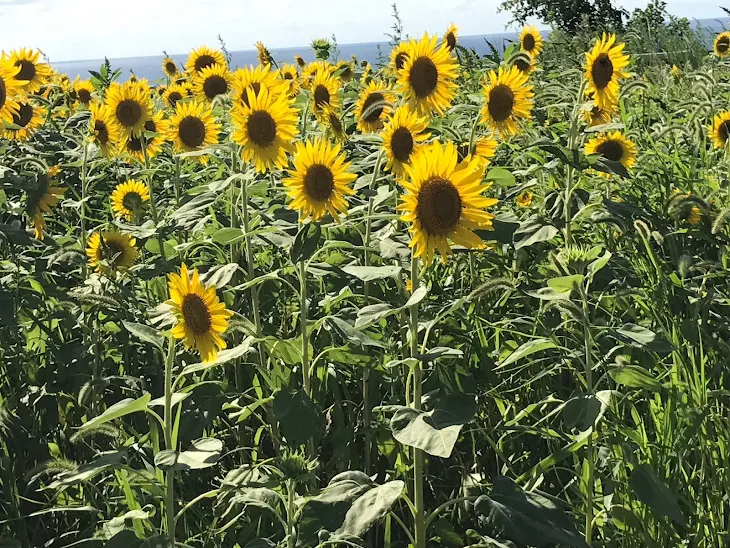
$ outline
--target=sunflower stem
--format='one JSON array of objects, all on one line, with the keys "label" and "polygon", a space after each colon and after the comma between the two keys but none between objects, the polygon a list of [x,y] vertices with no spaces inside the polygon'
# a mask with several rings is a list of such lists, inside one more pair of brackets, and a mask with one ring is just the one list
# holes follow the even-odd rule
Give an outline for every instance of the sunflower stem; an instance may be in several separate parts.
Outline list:
[{"label": "sunflower stem", "polygon": [[[571,164],[565,165],[566,171],[566,183],[564,197],[565,244],[568,246],[572,245],[572,229],[571,225],[572,221],[571,201],[572,199],[574,170]],[[580,113],[581,102],[585,91],[586,83],[585,78],[583,78],[577,95],[573,110],[570,130],[568,137],[568,147],[570,154],[573,154],[576,146],[576,142],[578,135],[578,121]]]},{"label": "sunflower stem", "polygon": [[176,202],[176,206],[179,207],[181,198],[181,164],[179,156],[175,155],[175,175],[173,180]]},{"label": "sunflower stem", "polygon": [[[172,437],[173,429],[172,400],[173,391],[172,380],[172,373],[174,357],[174,340],[171,334],[168,338],[168,352],[165,364],[165,374],[164,413],[164,430],[165,446],[167,450],[175,451]],[[169,545],[174,548],[175,542],[175,526],[174,471],[170,468],[166,474],[165,514],[166,530],[169,540]]]},{"label": "sunflower stem", "polygon": [[[595,489],[594,468],[594,436],[596,423],[594,422],[587,440],[587,453],[586,455],[588,472],[586,483],[586,513],[585,540],[590,546],[592,541],[593,517],[593,502]],[[592,336],[588,320],[589,313],[586,290],[581,288],[583,319],[583,338],[585,342],[585,371],[587,388],[587,392],[592,396],[594,391],[592,368]]]},{"label": "sunflower stem", "polygon": [[148,188],[150,199],[150,204],[158,242],[161,258],[166,262],[166,257],[164,248],[164,244],[158,224],[159,219],[157,210],[155,197],[152,184],[152,177],[149,172],[150,168],[149,156],[147,152],[146,137],[143,132],[140,137],[142,145],[142,149],[144,160],[145,170],[147,177]]},{"label": "sunflower stem", "polygon": [[[88,153],[88,142],[84,139],[84,145],[81,173],[81,204],[80,213],[81,235],[81,246],[82,252],[85,252],[87,239],[86,230],[86,199],[88,191],[87,171]],[[83,276],[85,279],[87,275],[88,265],[86,261],[83,262]]]},{"label": "sunflower stem", "polygon": [[287,485],[287,544],[288,548],[295,548],[296,544],[295,525],[295,490],[296,484],[293,479],[288,479],[286,483]]},{"label": "sunflower stem", "polygon": [[300,319],[302,344],[301,348],[302,360],[302,365],[303,385],[306,395],[311,398],[311,392],[309,364],[308,333],[308,311],[306,273],[306,259],[301,259],[299,263],[300,277]]}]

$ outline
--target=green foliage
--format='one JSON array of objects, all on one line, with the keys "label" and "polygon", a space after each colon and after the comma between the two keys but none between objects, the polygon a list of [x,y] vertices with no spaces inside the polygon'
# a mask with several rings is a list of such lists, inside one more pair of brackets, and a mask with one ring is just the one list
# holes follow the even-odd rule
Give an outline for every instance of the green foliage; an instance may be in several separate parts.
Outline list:
[{"label": "green foliage", "polygon": [[523,25],[528,19],[537,18],[560,30],[570,34],[580,30],[592,29],[594,31],[621,31],[628,14],[623,8],[616,7],[611,0],[504,0],[500,5],[500,11],[510,11],[514,21]]}]

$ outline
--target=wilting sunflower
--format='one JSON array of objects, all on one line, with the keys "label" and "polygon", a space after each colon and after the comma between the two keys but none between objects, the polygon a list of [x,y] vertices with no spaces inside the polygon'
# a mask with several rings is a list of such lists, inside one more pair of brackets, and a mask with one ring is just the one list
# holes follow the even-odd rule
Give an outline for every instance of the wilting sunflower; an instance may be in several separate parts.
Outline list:
[{"label": "wilting sunflower", "polygon": [[193,269],[191,281],[187,265],[182,263],[180,274],[169,274],[169,289],[170,299],[166,302],[172,309],[177,321],[172,330],[173,337],[177,339],[183,339],[186,349],[196,349],[200,354],[203,362],[210,362],[216,359],[218,351],[226,348],[226,343],[220,336],[228,328],[228,319],[234,314],[225,308],[225,303],[221,302],[215,292],[215,286],[206,287],[200,280],[197,269]]},{"label": "wilting sunflower", "polygon": [[382,133],[385,152],[387,160],[386,168],[399,177],[405,174],[404,166],[409,165],[422,146],[423,142],[431,136],[425,132],[429,121],[424,117],[419,117],[417,113],[410,111],[407,106],[400,106],[395,111],[392,117],[386,124]]},{"label": "wilting sunflower", "polygon": [[404,68],[408,55],[409,43],[405,42],[401,42],[391,49],[390,60],[389,66],[393,73],[397,74]]},{"label": "wilting sunflower", "polygon": [[458,28],[452,22],[444,35],[443,40],[449,50],[450,51],[454,51],[456,47],[458,39]]},{"label": "wilting sunflower", "polygon": [[227,67],[216,64],[206,68],[199,72],[194,80],[195,94],[199,101],[211,101],[219,96],[225,95],[231,88],[232,76]]},{"label": "wilting sunflower", "polygon": [[153,117],[146,121],[144,125],[144,131],[133,135],[126,140],[120,143],[120,153],[126,153],[133,158],[143,163],[145,154],[144,145],[148,159],[154,158],[160,151],[164,142],[162,135],[165,129],[165,124],[162,119],[163,116],[161,112],[153,115]]},{"label": "wilting sunflower", "polygon": [[88,80],[83,80],[75,83],[73,87],[76,99],[79,103],[86,107],[88,107],[91,102],[93,94],[95,90],[93,84]]},{"label": "wilting sunflower", "polygon": [[[191,101],[178,103],[174,113],[168,121],[165,136],[167,140],[173,142],[173,148],[176,153],[194,152],[218,142],[218,136],[221,126],[216,122],[210,107],[202,103]],[[208,160],[201,156],[194,156],[193,159],[204,162]]]},{"label": "wilting sunflower", "polygon": [[522,30],[519,36],[521,51],[528,53],[532,58],[536,58],[539,55],[543,48],[543,39],[539,31],[533,26],[525,26]]},{"label": "wilting sunflower", "polygon": [[199,75],[204,69],[216,64],[227,68],[227,62],[225,57],[221,51],[210,48],[206,46],[202,46],[192,51],[187,59],[186,66],[187,71],[194,76]]},{"label": "wilting sunflower", "polygon": [[339,81],[328,72],[327,71],[316,72],[310,86],[310,91],[312,95],[312,110],[317,119],[323,122],[326,110],[326,108],[330,108],[334,110],[338,110],[340,106],[339,87]]},{"label": "wilting sunflower", "polygon": [[387,89],[386,85],[380,82],[372,81],[362,92],[356,104],[355,111],[358,129],[363,133],[376,132],[383,128],[383,124],[393,109],[393,104],[395,101],[395,97],[393,93]]},{"label": "wilting sunflower", "polygon": [[233,74],[234,104],[241,104],[248,107],[248,89],[251,89],[257,95],[262,86],[266,87],[270,93],[277,95],[286,87],[285,83],[278,79],[276,73],[271,71],[269,66],[260,66],[254,67],[246,67],[238,70]]},{"label": "wilting sunflower", "polygon": [[720,148],[721,149],[725,147],[730,137],[730,111],[722,111],[714,117],[713,122],[709,129],[711,137],[716,148]]},{"label": "wilting sunflower", "polygon": [[407,57],[403,69],[398,73],[400,89],[406,100],[410,102],[412,110],[416,110],[421,115],[429,115],[434,111],[440,114],[448,107],[456,94],[457,86],[454,81],[458,75],[458,66],[455,60],[450,56],[450,52],[445,43],[437,47],[438,37],[425,34],[420,41],[411,41],[408,46]]},{"label": "wilting sunflower", "polygon": [[345,196],[355,194],[350,186],[358,176],[347,171],[350,165],[340,147],[319,138],[313,141],[296,142],[296,151],[293,162],[295,168],[289,171],[290,177],[282,181],[292,202],[289,207],[299,211],[300,221],[311,216],[313,221],[319,221],[328,211],[334,219],[339,221],[339,213],[346,214],[348,207]]},{"label": "wilting sunflower", "polygon": [[533,105],[532,96],[533,98],[532,85],[528,84],[527,76],[516,67],[512,66],[508,70],[500,66],[496,74],[492,69],[489,74],[489,81],[484,85],[485,103],[481,113],[481,122],[486,124],[503,136],[513,135],[519,132],[517,125],[517,121],[530,119]]},{"label": "wilting sunflower", "polygon": [[13,77],[19,81],[27,93],[37,93],[43,85],[50,80],[52,73],[51,67],[46,63],[40,62],[40,51],[24,48],[11,51],[7,59],[10,65],[19,67],[19,72]]},{"label": "wilting sunflower", "polygon": [[298,79],[299,79],[298,73],[296,65],[288,64],[284,64],[279,69],[277,73],[279,80],[283,83],[283,87],[291,98],[295,97],[298,95],[300,88]]},{"label": "wilting sunflower", "polygon": [[149,201],[150,197],[148,186],[141,182],[136,180],[129,180],[116,186],[111,195],[111,206],[114,213],[118,216],[124,218],[130,222],[134,220],[135,216],[138,216],[145,202]]},{"label": "wilting sunflower", "polygon": [[51,208],[56,206],[61,198],[65,193],[65,189],[57,185],[56,181],[46,174],[38,175],[37,181],[38,186],[27,194],[26,211],[30,218],[34,228],[35,238],[41,240],[44,238],[45,227],[46,227],[43,215],[50,212]]},{"label": "wilting sunflower", "polygon": [[603,159],[610,161],[619,162],[627,169],[631,168],[634,165],[636,157],[636,147],[634,143],[627,138],[619,131],[617,131],[596,136],[585,144],[585,155],[599,154]]},{"label": "wilting sunflower", "polygon": [[518,194],[516,198],[516,202],[519,207],[528,207],[532,204],[533,200],[533,193],[529,190],[525,189]]},{"label": "wilting sunflower", "polygon": [[47,112],[45,108],[33,104],[27,97],[19,101],[18,113],[14,113],[12,117],[12,124],[19,129],[6,128],[3,132],[3,136],[7,139],[17,141],[27,141],[45,122]]},{"label": "wilting sunflower", "polygon": [[132,134],[141,132],[145,124],[152,116],[152,106],[147,87],[141,83],[129,81],[123,84],[113,83],[109,86],[106,95],[106,104],[112,116],[113,124],[117,127],[120,137],[129,138]]},{"label": "wilting sunflower", "polygon": [[87,254],[90,266],[100,272],[104,271],[107,264],[113,270],[129,268],[134,264],[138,254],[136,247],[136,240],[129,235],[113,231],[106,231],[93,233],[87,243],[86,255]]},{"label": "wilting sunflower", "polygon": [[458,163],[456,147],[451,143],[445,145],[435,142],[425,146],[413,160],[412,164],[405,167],[407,175],[401,182],[406,192],[399,208],[402,212],[401,220],[411,223],[409,229],[414,257],[423,257],[425,264],[430,264],[437,250],[444,262],[451,251],[449,241],[467,248],[482,248],[486,245],[472,230],[477,229],[491,229],[494,216],[483,209],[497,203],[496,199],[485,197],[481,194],[492,185],[480,183],[484,176],[484,168],[475,160]]},{"label": "wilting sunflower", "polygon": [[170,57],[166,56],[162,62],[162,70],[168,77],[173,78],[178,74],[179,70],[176,62]]},{"label": "wilting sunflower", "polygon": [[718,34],[714,42],[713,49],[715,54],[719,57],[723,57],[727,56],[730,51],[730,32],[726,32]]},{"label": "wilting sunflower", "polygon": [[188,97],[187,90],[183,85],[174,83],[167,87],[163,95],[163,99],[165,104],[174,110],[178,102]]},{"label": "wilting sunflower", "polygon": [[105,104],[91,103],[90,107],[91,115],[89,128],[90,138],[99,148],[104,156],[108,158],[113,156],[116,151],[116,146],[119,139],[119,134],[117,126],[114,123],[113,115]]},{"label": "wilting sunflower", "polygon": [[323,123],[333,140],[341,143],[347,141],[347,136],[342,118],[338,113],[328,106],[325,111],[324,121]]},{"label": "wilting sunflower", "polygon": [[619,80],[628,77],[627,73],[622,70],[629,64],[629,56],[623,53],[624,43],[614,45],[617,37],[613,34],[608,35],[604,33],[601,39],[597,41],[592,50],[586,53],[585,75],[587,82],[586,95],[593,94],[595,104],[599,107],[606,109],[618,103]]},{"label": "wilting sunflower", "polygon": [[258,41],[254,44],[257,51],[257,55],[259,63],[264,66],[269,65],[273,65],[274,61],[272,56],[270,52],[266,47],[261,41]]},{"label": "wilting sunflower", "polygon": [[591,101],[582,111],[583,118],[591,127],[610,123],[613,117],[617,112],[616,105],[612,105],[607,108],[601,108]]},{"label": "wilting sunflower", "polygon": [[249,162],[253,162],[257,170],[262,173],[269,169],[284,168],[287,164],[287,153],[293,149],[292,143],[298,131],[298,116],[290,98],[283,94],[274,97],[265,86],[256,94],[251,89],[247,89],[249,106],[241,105],[233,109],[232,117],[235,128],[231,139],[242,147],[243,158]]},{"label": "wilting sunflower", "polygon": [[16,97],[20,92],[23,84],[14,78],[20,68],[7,63],[4,59],[0,58],[0,124],[4,123],[12,123],[13,117],[17,113],[19,106]]}]

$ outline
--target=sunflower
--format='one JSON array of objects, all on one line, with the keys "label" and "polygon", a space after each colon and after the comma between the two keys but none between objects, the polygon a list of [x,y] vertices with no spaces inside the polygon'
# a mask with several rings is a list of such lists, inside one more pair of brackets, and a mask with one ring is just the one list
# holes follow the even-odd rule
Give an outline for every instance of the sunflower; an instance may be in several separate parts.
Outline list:
[{"label": "sunflower", "polygon": [[[211,108],[203,103],[192,101],[178,103],[174,113],[168,122],[165,133],[165,138],[173,143],[173,148],[176,153],[194,152],[218,142],[218,135],[220,131],[220,125],[215,120]],[[200,156],[193,156],[201,161],[207,160]]]},{"label": "sunflower", "polygon": [[604,109],[618,103],[619,80],[628,77],[627,73],[622,70],[629,64],[629,56],[623,53],[625,44],[614,45],[617,37],[613,34],[608,35],[604,33],[601,39],[597,41],[592,50],[586,53],[585,76],[587,80],[586,95],[594,94],[594,101],[597,106]]},{"label": "sunflower", "polygon": [[389,91],[383,83],[372,81],[362,92],[356,104],[355,111],[358,129],[363,133],[376,132],[382,129],[384,121],[392,111],[392,105],[395,101],[395,97],[393,93]]},{"label": "sunflower", "polygon": [[680,69],[678,68],[676,64],[673,64],[671,68],[671,72],[675,80],[675,81],[679,81],[682,77],[682,73]]},{"label": "sunflower", "polygon": [[443,37],[443,41],[446,45],[449,50],[453,52],[456,48],[458,37],[458,28],[452,22]]},{"label": "sunflower", "polygon": [[170,78],[174,77],[178,74],[179,70],[176,62],[170,57],[166,56],[162,62],[162,69],[165,74]]},{"label": "sunflower", "polygon": [[242,147],[243,158],[249,162],[253,162],[257,170],[262,173],[269,169],[283,168],[287,163],[287,153],[292,150],[292,143],[298,131],[298,112],[293,108],[291,99],[284,95],[273,96],[264,86],[256,95],[251,89],[247,89],[249,106],[236,106],[231,114],[235,128],[231,139]]},{"label": "sunflower", "polygon": [[696,206],[692,206],[689,210],[686,219],[687,222],[692,225],[695,226],[699,225],[702,221],[703,217],[702,212],[700,208]]},{"label": "sunflower", "polygon": [[477,160],[480,166],[487,166],[495,154],[499,143],[494,137],[487,135],[486,136],[482,136],[476,139],[473,146],[473,152],[472,154],[473,158]]},{"label": "sunflower", "polygon": [[636,147],[634,143],[627,138],[619,131],[609,133],[599,135],[591,139],[585,146],[585,155],[591,155],[596,154],[600,155],[603,159],[614,162],[620,162],[627,170],[634,165],[636,157]]},{"label": "sunflower", "polygon": [[113,115],[106,105],[92,102],[90,106],[91,115],[89,128],[90,140],[98,146],[104,156],[108,158],[114,155],[119,137],[118,127],[114,124]]},{"label": "sunflower", "polygon": [[501,135],[508,136],[519,132],[516,122],[520,120],[530,120],[533,105],[532,98],[533,97],[532,86],[528,84],[527,76],[516,67],[512,65],[508,70],[500,66],[496,74],[492,69],[489,74],[489,81],[484,85],[485,103],[481,115],[481,122],[487,124]]},{"label": "sunflower", "polygon": [[269,65],[273,65],[274,61],[272,56],[270,52],[266,47],[261,41],[258,41],[254,44],[257,51],[257,55],[259,63],[264,66]]},{"label": "sunflower", "polygon": [[163,95],[163,99],[165,104],[173,109],[175,108],[178,102],[182,100],[188,96],[186,88],[180,84],[174,83],[167,87]]},{"label": "sunflower", "polygon": [[295,97],[298,95],[300,88],[298,79],[299,79],[298,73],[296,65],[288,64],[283,64],[277,72],[278,79],[283,83],[283,87],[291,98]]},{"label": "sunflower", "polygon": [[112,116],[112,120],[122,138],[128,138],[133,134],[139,133],[143,129],[145,123],[152,117],[152,106],[147,87],[139,82],[129,82],[123,84],[112,83],[106,94],[106,104]]},{"label": "sunflower", "polygon": [[408,55],[409,43],[405,42],[401,42],[391,49],[389,66],[393,73],[397,74],[404,68]]},{"label": "sunflower", "polygon": [[19,106],[17,112],[12,115],[12,123],[19,128],[17,129],[6,128],[3,132],[3,136],[7,139],[17,141],[27,141],[45,122],[47,112],[45,108],[33,104],[26,98],[18,102]]},{"label": "sunflower", "polygon": [[74,82],[73,89],[72,87],[74,99],[85,107],[88,107],[92,99],[92,95],[95,90],[93,85],[89,80],[80,81]]},{"label": "sunflower", "polygon": [[306,61],[298,54],[294,56],[294,59],[296,63],[300,68],[304,68],[306,65]]},{"label": "sunflower", "polygon": [[37,181],[38,186],[28,194],[26,205],[26,210],[31,220],[34,230],[35,239],[43,240],[46,225],[42,214],[50,212],[51,208],[56,206],[61,198],[65,194],[65,189],[57,185],[56,181],[46,174],[38,175]]},{"label": "sunflower", "polygon": [[19,81],[27,93],[35,93],[39,91],[42,85],[49,81],[52,75],[52,71],[50,65],[40,62],[40,50],[21,48],[20,49],[11,51],[7,59],[9,64],[19,68],[19,72],[13,77]]},{"label": "sunflower", "polygon": [[311,216],[313,221],[318,221],[328,212],[339,222],[339,213],[346,214],[348,207],[345,196],[355,194],[350,185],[358,176],[346,171],[350,165],[344,154],[340,152],[340,147],[319,138],[313,141],[301,142],[296,143],[296,151],[293,162],[295,168],[289,171],[290,177],[282,181],[292,201],[290,207],[299,211],[300,221]]},{"label": "sunflower", "polygon": [[128,139],[120,143],[120,153],[126,153],[133,158],[143,163],[145,160],[145,150],[142,149],[144,145],[148,159],[154,158],[160,151],[164,142],[164,139],[161,134],[163,133],[165,124],[162,119],[161,111],[145,122],[144,127],[144,131],[134,135]]},{"label": "sunflower", "polygon": [[533,193],[529,190],[525,189],[518,194],[516,198],[516,202],[519,207],[529,207],[532,203],[534,198]]},{"label": "sunflower", "polygon": [[233,75],[233,81],[232,86],[234,90],[235,103],[248,106],[248,89],[251,89],[256,96],[263,85],[273,94],[277,95],[286,87],[285,83],[278,79],[276,73],[272,72],[268,66],[260,66],[254,67],[247,67],[237,70]]},{"label": "sunflower", "polygon": [[446,44],[437,45],[438,37],[425,34],[420,41],[413,41],[408,44],[407,57],[403,68],[399,73],[399,86],[406,100],[410,102],[411,108],[421,115],[430,114],[434,111],[440,114],[448,107],[456,94],[457,86],[454,81],[458,74],[458,65],[452,57]]},{"label": "sunflower", "polygon": [[333,140],[341,143],[347,141],[347,136],[342,118],[338,113],[328,106],[325,110],[324,120],[323,124],[324,124]]},{"label": "sunflower", "polygon": [[406,165],[410,165],[413,158],[421,148],[423,142],[431,136],[425,132],[429,121],[424,117],[419,117],[417,113],[410,111],[407,106],[400,106],[395,111],[392,117],[386,124],[382,133],[385,152],[387,160],[386,169],[398,176],[404,175]]},{"label": "sunflower", "polygon": [[497,203],[497,199],[487,198],[482,195],[491,185],[481,183],[485,170],[474,160],[458,163],[456,147],[451,143],[445,145],[435,142],[425,146],[413,160],[412,164],[405,167],[407,178],[401,182],[406,192],[399,208],[402,212],[401,220],[411,223],[409,230],[411,237],[410,247],[414,248],[414,257],[423,257],[425,264],[430,264],[437,250],[444,261],[451,252],[449,241],[467,248],[484,248],[485,244],[472,230],[477,229],[491,229],[494,216],[483,209]]},{"label": "sunflower", "polygon": [[219,96],[225,95],[231,88],[232,75],[225,66],[218,65],[216,64],[206,68],[199,72],[194,81],[194,85],[196,97],[201,101],[211,101]]},{"label": "sunflower", "polygon": [[312,111],[319,121],[324,121],[325,112],[327,107],[337,111],[340,107],[339,86],[338,81],[328,72],[324,71],[316,72],[310,86],[310,91],[312,95]]},{"label": "sunflower", "polygon": [[115,231],[106,231],[93,233],[87,243],[86,253],[89,261],[89,265],[98,272],[104,271],[107,264],[113,270],[130,268],[136,259],[138,254],[136,247],[136,239],[127,234],[123,234]]},{"label": "sunflower", "polygon": [[716,148],[721,149],[725,147],[730,136],[730,111],[722,111],[714,117],[712,125],[709,128],[710,134]]},{"label": "sunflower", "polygon": [[730,32],[726,32],[718,34],[714,42],[713,49],[715,54],[719,57],[723,57],[727,56],[730,51]]},{"label": "sunflower", "polygon": [[607,108],[600,108],[592,101],[586,105],[582,111],[583,118],[589,125],[591,127],[610,123],[613,117],[617,112],[616,105],[611,105]]},{"label": "sunflower", "polygon": [[117,185],[111,195],[111,206],[114,213],[118,216],[126,219],[131,222],[140,212],[144,203],[150,200],[149,188],[143,183],[136,180],[129,180],[125,182]]},{"label": "sunflower", "polygon": [[18,112],[19,105],[15,98],[20,92],[23,84],[14,78],[20,69],[8,63],[4,59],[0,58],[0,125],[3,123],[12,123],[13,117]]},{"label": "sunflower", "polygon": [[522,74],[529,75],[533,71],[536,65],[533,61],[533,58],[526,54],[522,53],[514,57],[512,61],[512,66],[516,67]]},{"label": "sunflower", "polygon": [[303,68],[301,76],[301,84],[304,89],[310,89],[314,80],[319,73],[329,76],[333,75],[336,69],[336,67],[327,61],[318,60],[308,64]]},{"label": "sunflower", "polygon": [[520,46],[520,50],[526,52],[533,58],[535,58],[539,55],[543,48],[543,39],[539,31],[533,26],[524,26],[519,36]]},{"label": "sunflower", "polygon": [[352,78],[354,74],[354,68],[352,62],[343,61],[339,61],[335,67],[335,73],[338,78],[343,82],[349,82]]},{"label": "sunflower", "polygon": [[204,69],[216,64],[227,68],[227,62],[225,57],[221,51],[210,48],[206,46],[202,46],[190,52],[186,65],[187,71],[194,76],[199,75]]}]

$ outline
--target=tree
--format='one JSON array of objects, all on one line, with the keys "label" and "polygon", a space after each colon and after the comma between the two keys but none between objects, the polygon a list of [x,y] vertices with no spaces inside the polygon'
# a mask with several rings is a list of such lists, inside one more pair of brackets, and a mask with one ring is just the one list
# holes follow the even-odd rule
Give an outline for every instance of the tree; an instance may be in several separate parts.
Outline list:
[{"label": "tree", "polygon": [[618,8],[613,5],[612,0],[503,0],[499,10],[512,12],[513,21],[523,25],[530,18],[538,18],[553,27],[571,33],[587,27],[593,31],[600,30],[610,30],[619,31],[623,29],[624,19],[628,17],[628,12],[622,8]]}]

